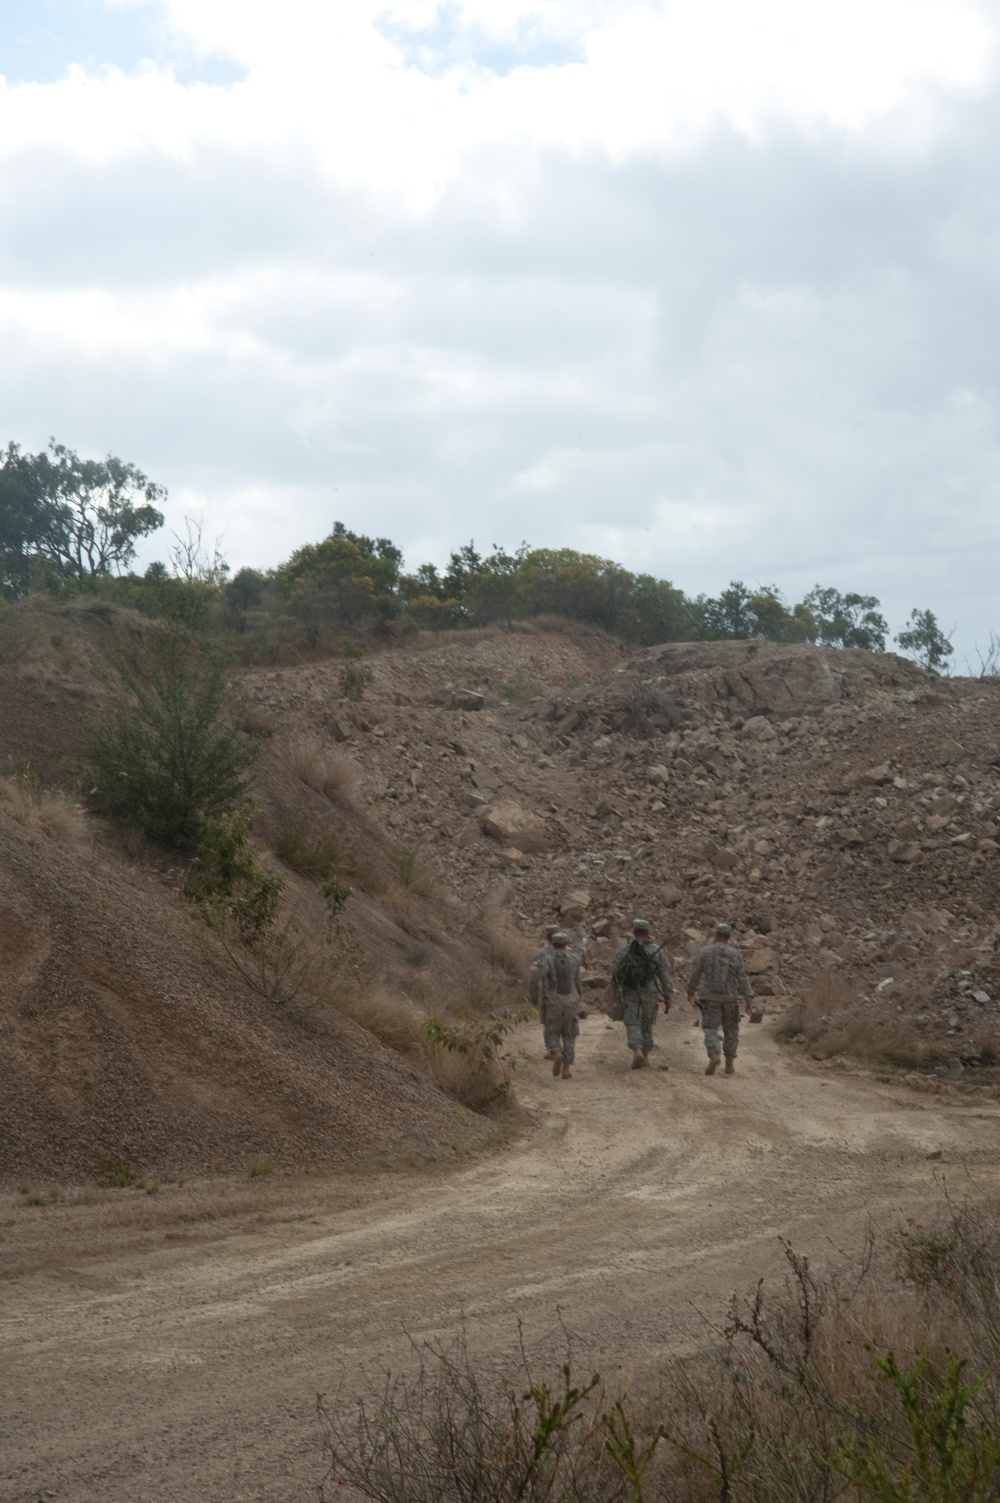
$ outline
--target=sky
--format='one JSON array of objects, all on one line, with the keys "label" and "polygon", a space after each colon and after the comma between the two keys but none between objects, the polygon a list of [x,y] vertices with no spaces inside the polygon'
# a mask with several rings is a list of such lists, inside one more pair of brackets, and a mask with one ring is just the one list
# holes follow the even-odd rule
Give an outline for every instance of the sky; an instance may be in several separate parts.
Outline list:
[{"label": "sky", "polygon": [[671,580],[690,594],[719,592],[732,578],[777,586],[793,601],[817,583],[879,596],[894,632],[915,608],[931,608],[956,643],[956,670],[974,669],[1000,619],[995,583],[1000,539],[1000,6],[973,0],[283,0],[0,0],[0,440],[40,450],[51,436],[91,457],[113,451],[168,488],[168,531],[149,541],[142,561],[161,556],[191,515],[234,565],[271,566],[334,523],[398,542],[412,568],[464,544],[577,548]]}]

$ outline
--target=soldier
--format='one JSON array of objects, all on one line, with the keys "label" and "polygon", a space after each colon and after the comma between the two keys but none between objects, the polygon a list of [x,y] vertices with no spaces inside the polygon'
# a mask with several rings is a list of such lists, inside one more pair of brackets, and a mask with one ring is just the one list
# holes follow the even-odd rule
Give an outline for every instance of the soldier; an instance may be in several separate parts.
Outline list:
[{"label": "soldier", "polygon": [[648,922],[637,918],[633,924],[633,938],[618,949],[612,961],[611,976],[618,988],[622,1004],[622,1014],[626,1027],[628,1047],[633,1050],[632,1069],[638,1069],[648,1065],[648,1057],[653,1048],[652,1030],[662,997],[665,1011],[669,1011],[672,988],[667,959],[661,947],[656,946],[650,938]]},{"label": "soldier", "polygon": [[[546,1024],[544,987],[542,983],[547,967],[548,959],[552,954],[552,939],[555,933],[560,932],[557,924],[546,925],[544,932],[546,937],[545,943],[533,958],[529,973],[529,985],[528,994],[530,1003],[538,1008],[540,1020],[544,1029]],[[548,1049],[544,1058],[550,1059],[553,1057],[553,1051]]]},{"label": "soldier", "polygon": [[[729,943],[732,932],[730,925],[718,922],[714,930],[714,940],[700,951],[694,962],[687,988],[688,1000],[693,1001],[700,982],[700,997],[695,1005],[699,1008],[709,1062],[705,1074],[712,1075],[716,1072],[723,1052],[725,1056],[725,1074],[732,1076],[738,1047],[740,1016],[738,996],[743,996],[748,1016],[754,996],[745,960],[740,951]],[[721,1051],[719,1033],[720,1025],[723,1034]]]},{"label": "soldier", "polygon": [[552,1074],[565,1080],[571,1079],[571,1068],[575,1058],[575,1040],[579,1033],[580,991],[580,965],[578,956],[569,945],[569,936],[561,930],[553,933],[541,983],[543,994],[545,1042],[553,1060]]}]

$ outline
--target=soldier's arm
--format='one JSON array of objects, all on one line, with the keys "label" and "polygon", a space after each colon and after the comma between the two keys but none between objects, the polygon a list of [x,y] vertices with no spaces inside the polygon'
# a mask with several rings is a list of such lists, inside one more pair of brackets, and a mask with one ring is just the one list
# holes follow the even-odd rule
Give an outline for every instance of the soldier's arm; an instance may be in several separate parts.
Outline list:
[{"label": "soldier's arm", "polygon": [[692,966],[687,985],[687,995],[689,999],[693,998],[704,969],[704,964],[703,955],[700,951]]},{"label": "soldier's arm", "polygon": [[748,1005],[754,1000],[754,994],[745,957],[738,951],[739,957],[739,964],[737,968],[737,982],[740,993]]},{"label": "soldier's arm", "polygon": [[669,1000],[672,995],[672,982],[667,958],[661,949],[657,956],[657,968],[663,996]]},{"label": "soldier's arm", "polygon": [[611,963],[610,972],[613,979],[617,981],[619,978],[621,967],[628,949],[627,945],[621,947],[616,951]]}]

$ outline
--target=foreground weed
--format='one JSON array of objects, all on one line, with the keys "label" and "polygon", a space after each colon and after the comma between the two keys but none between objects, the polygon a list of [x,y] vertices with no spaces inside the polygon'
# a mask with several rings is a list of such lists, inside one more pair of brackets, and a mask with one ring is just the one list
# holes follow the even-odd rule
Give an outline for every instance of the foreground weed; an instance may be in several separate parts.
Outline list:
[{"label": "foreground weed", "polygon": [[[883,1433],[854,1442],[841,1442],[830,1466],[851,1483],[864,1495],[889,1503],[996,1503],[1000,1492],[1000,1436],[988,1421],[976,1416],[975,1405],[986,1383],[985,1375],[970,1384],[962,1380],[966,1361],[951,1356],[943,1382],[928,1382],[928,1361],[923,1355],[905,1370],[891,1353],[883,1358],[874,1356],[876,1366],[898,1395],[905,1419],[908,1443],[902,1456],[898,1454],[902,1448]],[[859,1412],[856,1426],[862,1433],[871,1420]]]}]

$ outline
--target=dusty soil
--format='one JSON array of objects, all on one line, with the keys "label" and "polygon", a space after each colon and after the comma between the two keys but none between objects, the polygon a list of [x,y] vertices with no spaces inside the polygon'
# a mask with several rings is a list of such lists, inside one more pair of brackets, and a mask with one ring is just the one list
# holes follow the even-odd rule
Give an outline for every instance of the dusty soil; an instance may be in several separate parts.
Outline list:
[{"label": "dusty soil", "polygon": [[780,1273],[779,1235],[819,1260],[860,1241],[867,1218],[888,1227],[942,1195],[991,1193],[1000,1185],[999,1108],[979,1092],[943,1083],[922,1091],[787,1056],[764,1027],[746,1027],[736,1077],[705,1079],[700,1039],[684,1009],[674,1009],[653,1060],[671,1067],[631,1073],[620,1027],[593,1013],[584,1023],[574,1080],[553,1081],[530,1029],[518,1087],[534,1126],[516,1145],[458,1171],[166,1188],[153,1198],[126,1190],[40,1207],[11,1195],[4,1201],[0,1247],[10,1272],[0,1306],[4,1408],[0,1495],[6,1502],[157,1503],[312,1499],[324,1468],[315,1394],[357,1392],[362,1371],[413,1359],[408,1342],[450,1336],[464,1321],[470,1345],[496,1356],[512,1349],[521,1319],[530,1352],[562,1359],[567,1329],[581,1367],[645,1366],[704,1338],[733,1289]]}]

